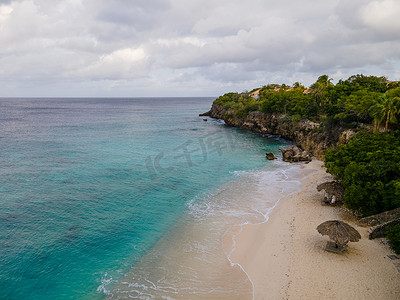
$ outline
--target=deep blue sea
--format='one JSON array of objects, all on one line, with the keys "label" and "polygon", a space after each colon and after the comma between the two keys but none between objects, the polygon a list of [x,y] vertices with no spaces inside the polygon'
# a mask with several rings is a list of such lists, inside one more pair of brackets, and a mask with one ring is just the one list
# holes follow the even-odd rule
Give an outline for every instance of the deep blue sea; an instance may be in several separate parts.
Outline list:
[{"label": "deep blue sea", "polygon": [[[113,290],[156,246],[164,238],[180,228],[177,224],[195,209],[202,213],[210,208],[221,190],[243,177],[259,174],[270,177],[294,167],[265,159],[265,152],[272,152],[279,156],[278,149],[290,143],[277,137],[268,137],[228,127],[221,121],[197,116],[211,108],[212,98],[164,98],[32,99],[4,99],[0,100],[0,299],[101,299],[114,296]],[[219,202],[217,209],[226,213],[236,203]],[[269,206],[263,212],[258,208],[251,210],[264,215]],[[132,276],[130,286],[136,285]],[[141,299],[152,298],[150,294]],[[198,220],[200,214],[192,218]]]}]

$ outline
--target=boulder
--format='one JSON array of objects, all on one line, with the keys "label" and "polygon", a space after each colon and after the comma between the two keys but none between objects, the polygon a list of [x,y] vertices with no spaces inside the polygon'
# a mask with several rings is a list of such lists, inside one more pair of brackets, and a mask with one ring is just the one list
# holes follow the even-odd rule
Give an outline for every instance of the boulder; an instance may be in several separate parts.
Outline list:
[{"label": "boulder", "polygon": [[364,225],[371,226],[369,234],[369,239],[384,237],[386,234],[386,230],[388,227],[400,224],[400,207],[395,209],[383,212],[382,213],[366,217],[360,219],[359,222]]},{"label": "boulder", "polygon": [[370,229],[369,234],[369,239],[381,238],[386,236],[386,230],[390,227],[397,225],[400,225],[400,218],[399,218],[376,226]]},{"label": "boulder", "polygon": [[283,149],[278,150],[282,153],[283,161],[290,162],[297,162],[304,161],[308,162],[312,160],[312,155],[307,151],[303,150],[300,148],[294,145],[293,145]]},{"label": "boulder", "polygon": [[400,220],[400,207],[389,211],[382,212],[382,213],[366,217],[363,218],[359,220],[360,222],[361,223],[370,226],[375,226],[383,224],[398,219]]},{"label": "boulder", "polygon": [[277,159],[274,155],[273,153],[266,153],[266,157],[268,160],[272,160]]}]

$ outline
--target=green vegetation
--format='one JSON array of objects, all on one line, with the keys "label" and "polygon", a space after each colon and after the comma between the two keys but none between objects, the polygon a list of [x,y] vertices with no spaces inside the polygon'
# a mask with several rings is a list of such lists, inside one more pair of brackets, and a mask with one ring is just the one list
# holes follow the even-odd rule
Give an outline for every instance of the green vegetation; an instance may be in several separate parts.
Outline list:
[{"label": "green vegetation", "polygon": [[[252,111],[284,114],[287,120],[297,122],[306,118],[321,123],[319,130],[328,138],[338,139],[340,133],[345,128],[356,128],[356,132],[361,128],[366,128],[367,132],[358,133],[347,145],[343,145],[336,149],[327,149],[325,157],[325,164],[328,170],[345,187],[344,203],[348,208],[365,216],[400,207],[400,82],[390,82],[384,77],[357,75],[352,76],[345,80],[341,80],[335,85],[327,75],[322,75],[308,89],[297,82],[290,86],[283,84],[268,84],[258,89],[254,89],[249,93],[228,93],[215,100],[214,104],[221,104],[226,110],[225,117],[232,116],[243,119]],[[259,97],[252,98],[251,93],[258,91]]]},{"label": "green vegetation", "polygon": [[260,104],[260,110],[265,113],[273,113],[275,112],[287,114],[291,116],[295,115],[299,115],[304,118],[314,115],[315,116],[317,112],[317,107],[312,99],[309,95],[303,94],[303,91],[293,90],[286,91],[281,89],[280,91],[272,93],[269,91],[260,91],[261,95],[269,94]]},{"label": "green vegetation", "polygon": [[389,133],[371,133],[359,132],[347,145],[343,145],[336,149],[327,149],[325,156],[325,164],[327,171],[335,176],[341,183],[345,189],[344,204],[350,209],[358,212],[364,216],[376,214],[388,210],[400,207],[400,131],[394,131]]},{"label": "green vegetation", "polygon": [[387,237],[392,248],[395,252],[396,254],[400,254],[400,225],[394,225],[387,229],[386,234]]},{"label": "green vegetation", "polygon": [[[346,127],[356,127],[361,123],[374,125],[375,131],[386,131],[399,128],[400,112],[400,83],[391,83],[384,77],[357,75],[352,76],[345,80],[340,80],[335,86],[327,75],[323,75],[307,89],[298,82],[294,83],[291,87],[287,85],[270,84],[259,88],[259,99],[255,99],[248,93],[228,93],[215,100],[214,104],[221,104],[226,109],[231,109],[231,113],[240,118],[244,118],[252,111],[261,111],[265,113],[279,113],[298,118],[319,119],[324,118]],[[258,90],[253,88],[252,92]]]}]

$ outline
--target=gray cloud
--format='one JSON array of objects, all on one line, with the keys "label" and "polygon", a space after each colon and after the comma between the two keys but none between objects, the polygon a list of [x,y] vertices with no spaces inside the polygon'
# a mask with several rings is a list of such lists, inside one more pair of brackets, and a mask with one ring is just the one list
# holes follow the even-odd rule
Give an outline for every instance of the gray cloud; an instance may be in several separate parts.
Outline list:
[{"label": "gray cloud", "polygon": [[77,0],[30,0],[4,1],[0,2],[0,89],[3,96],[11,95],[38,96],[42,95],[57,96],[101,95],[130,96],[172,95],[176,93],[187,95],[216,95],[231,90],[242,90],[272,82],[291,83],[295,81],[310,85],[320,74],[329,74],[337,80],[361,72],[378,75],[384,75],[399,81],[400,43],[400,3],[396,0],[281,0],[216,1],[208,0],[139,0],[135,1]]}]

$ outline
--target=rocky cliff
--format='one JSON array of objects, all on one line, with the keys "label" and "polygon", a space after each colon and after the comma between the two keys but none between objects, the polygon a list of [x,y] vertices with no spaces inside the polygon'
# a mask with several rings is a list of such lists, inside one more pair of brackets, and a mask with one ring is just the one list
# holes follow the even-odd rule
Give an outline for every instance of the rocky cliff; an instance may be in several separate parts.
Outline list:
[{"label": "rocky cliff", "polygon": [[211,110],[201,115],[224,120],[227,125],[250,130],[261,133],[279,135],[286,139],[294,141],[301,148],[310,152],[319,159],[323,160],[326,149],[334,147],[344,143],[356,133],[351,130],[346,130],[339,128],[328,128],[319,124],[306,119],[298,122],[293,122],[291,118],[281,114],[267,114],[257,111],[250,112],[245,118],[237,117],[233,109],[226,109],[221,105],[213,104]]}]

